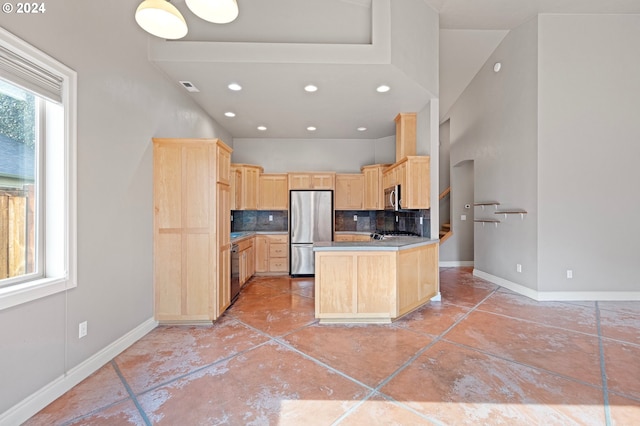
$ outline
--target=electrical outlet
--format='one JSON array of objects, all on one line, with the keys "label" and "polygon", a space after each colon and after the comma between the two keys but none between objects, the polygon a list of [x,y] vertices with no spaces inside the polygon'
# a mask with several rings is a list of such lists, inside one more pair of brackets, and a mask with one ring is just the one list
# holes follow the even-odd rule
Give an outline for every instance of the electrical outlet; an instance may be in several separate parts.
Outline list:
[{"label": "electrical outlet", "polygon": [[522,266],[521,264],[517,264],[516,267],[516,271],[520,273],[522,272]]},{"label": "electrical outlet", "polygon": [[273,221],[273,215],[269,215],[268,218],[268,219],[270,222]]},{"label": "electrical outlet", "polygon": [[466,221],[467,217],[466,215],[461,215],[461,221]]},{"label": "electrical outlet", "polygon": [[359,216],[355,215],[354,214],[353,219],[356,223],[358,219],[358,217]]},{"label": "electrical outlet", "polygon": [[88,326],[87,321],[84,321],[79,324],[79,338],[82,338],[86,336],[88,332]]},{"label": "electrical outlet", "polygon": [[572,279],[573,277],[573,271],[571,270],[567,270],[566,273],[567,279]]}]

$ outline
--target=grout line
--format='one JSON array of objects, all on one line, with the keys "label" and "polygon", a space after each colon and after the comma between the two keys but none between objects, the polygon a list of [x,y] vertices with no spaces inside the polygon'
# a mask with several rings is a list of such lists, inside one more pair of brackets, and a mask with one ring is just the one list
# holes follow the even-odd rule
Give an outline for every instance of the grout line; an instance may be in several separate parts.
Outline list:
[{"label": "grout line", "polygon": [[208,364],[199,367],[193,370],[160,383],[149,388],[142,390],[139,395],[145,394],[171,384],[172,383],[203,371],[210,368],[229,361],[234,358],[238,356],[243,355],[260,347],[266,345],[270,341],[266,341],[261,343],[244,350],[238,352]]},{"label": "grout line", "polygon": [[[443,332],[439,335],[430,343],[420,350],[406,362],[395,371],[378,385],[375,390],[386,396],[379,390],[387,384],[425,352],[443,339],[445,335],[449,333],[456,326],[463,321],[483,303],[494,294],[496,293],[499,287],[498,287],[493,290],[485,297]],[[391,396],[390,399],[395,401]]]},{"label": "grout line", "polygon": [[[282,337],[292,334],[294,331],[275,337],[268,334],[263,331],[256,328],[239,320],[237,321],[251,329],[267,337],[273,342],[285,347],[290,350],[297,353],[310,360],[355,383],[365,388],[371,392],[373,392],[374,388],[359,381],[343,372],[332,367],[320,360],[294,347],[290,344],[282,339]],[[306,328],[315,323],[310,323],[297,329],[296,331]]]},{"label": "grout line", "polygon": [[486,351],[486,350],[470,346],[447,339],[443,339],[443,341],[455,346],[483,354],[484,355],[501,360],[506,362],[515,364],[552,375],[553,376],[574,382],[586,386],[591,387],[595,389],[602,390],[602,386],[583,381],[570,376],[567,376],[557,372],[540,367],[525,363],[524,362],[508,358],[501,355]]},{"label": "grout line", "polygon": [[58,426],[69,426],[81,424],[78,422],[99,413],[107,410],[122,403],[127,401],[130,398],[127,396],[121,399],[107,405],[100,407],[89,412],[70,419],[64,422],[59,424]]},{"label": "grout line", "polygon": [[611,412],[609,400],[608,385],[605,366],[604,349],[601,328],[600,311],[598,302],[596,300],[595,305],[596,315],[596,319],[598,338],[600,365],[602,379],[603,391],[603,400],[605,417],[606,425],[609,426],[612,424],[611,419]]},{"label": "grout line", "polygon": [[479,312],[481,312],[499,316],[529,323],[541,326],[569,332],[576,333],[591,337],[597,337],[598,333],[589,333],[582,331],[566,328],[544,323],[539,321],[508,315],[488,310],[478,309]]},{"label": "grout line", "polygon": [[139,402],[136,396],[122,374],[115,360],[111,360],[110,362],[120,379],[126,390],[147,426],[152,426],[152,422],[150,420],[142,407]]},{"label": "grout line", "polygon": [[629,346],[640,348],[640,344],[623,340],[608,337],[604,336],[598,336],[604,341],[609,341],[618,343]]}]

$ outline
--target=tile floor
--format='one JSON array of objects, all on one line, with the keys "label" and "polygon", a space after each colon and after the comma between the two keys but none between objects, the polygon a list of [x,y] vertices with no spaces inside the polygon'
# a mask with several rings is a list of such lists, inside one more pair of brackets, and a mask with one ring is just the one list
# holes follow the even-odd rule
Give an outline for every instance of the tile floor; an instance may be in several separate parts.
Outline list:
[{"label": "tile floor", "polygon": [[160,326],[32,418],[26,425],[219,425],[428,425],[432,424],[515,425],[640,425],[640,302],[536,302],[472,276],[471,268],[442,268],[441,273],[442,302],[433,302],[391,325],[318,325],[314,318],[313,279],[255,278],[244,288],[239,299],[217,323],[210,326]]}]

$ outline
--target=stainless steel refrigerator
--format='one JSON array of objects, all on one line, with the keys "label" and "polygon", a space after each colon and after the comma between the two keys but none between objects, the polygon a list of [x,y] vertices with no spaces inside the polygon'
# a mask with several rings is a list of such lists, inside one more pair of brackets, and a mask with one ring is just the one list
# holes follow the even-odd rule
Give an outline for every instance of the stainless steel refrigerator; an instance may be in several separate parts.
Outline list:
[{"label": "stainless steel refrigerator", "polygon": [[334,220],[333,211],[333,191],[329,190],[290,190],[290,197],[290,272],[291,276],[311,275],[315,273],[315,267],[313,247],[313,242],[332,241]]}]

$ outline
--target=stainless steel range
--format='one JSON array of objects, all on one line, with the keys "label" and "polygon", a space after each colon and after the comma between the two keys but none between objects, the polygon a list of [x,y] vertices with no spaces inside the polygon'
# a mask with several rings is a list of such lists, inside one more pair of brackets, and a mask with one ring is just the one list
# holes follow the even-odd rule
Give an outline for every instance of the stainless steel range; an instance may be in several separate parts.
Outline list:
[{"label": "stainless steel range", "polygon": [[412,232],[404,231],[381,231],[377,230],[371,234],[371,240],[384,240],[394,238],[411,236],[414,237],[420,237],[420,235],[416,233]]}]

